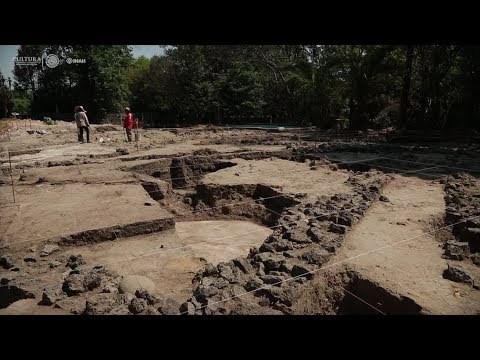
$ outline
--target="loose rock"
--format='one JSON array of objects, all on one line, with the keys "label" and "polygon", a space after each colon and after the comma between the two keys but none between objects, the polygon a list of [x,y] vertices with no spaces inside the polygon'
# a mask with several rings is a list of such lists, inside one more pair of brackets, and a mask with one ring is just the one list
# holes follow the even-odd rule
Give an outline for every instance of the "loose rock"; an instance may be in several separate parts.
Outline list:
[{"label": "loose rock", "polygon": [[159,301],[154,295],[150,294],[147,290],[143,289],[138,289],[137,291],[136,289],[135,296],[138,298],[144,299],[149,305],[152,305],[158,302]]},{"label": "loose rock", "polygon": [[266,284],[274,284],[278,286],[280,286],[284,279],[282,276],[278,276],[272,275],[268,274],[270,275],[265,275],[260,277],[261,280]]},{"label": "loose rock", "polygon": [[468,243],[459,242],[455,241],[447,241],[445,244],[445,250],[444,257],[447,258],[454,260],[463,260],[469,252],[469,248]]},{"label": "loose rock", "polygon": [[85,275],[84,280],[84,287],[88,290],[90,291],[98,287],[101,283],[101,279],[99,275],[92,271],[92,272],[89,273]]},{"label": "loose rock", "polygon": [[180,314],[180,304],[178,304],[175,300],[170,298],[167,298],[163,300],[158,308],[158,310],[161,314],[166,315],[176,315]]},{"label": "loose rock", "polygon": [[81,274],[75,273],[70,273],[65,279],[63,284],[62,289],[68,296],[71,296],[79,294],[86,291],[84,284],[84,278]]},{"label": "loose rock", "polygon": [[55,302],[64,298],[65,298],[65,294],[59,289],[50,287],[45,289],[44,290],[42,294],[42,298],[40,302],[39,301],[39,305],[43,305],[50,306],[54,304]]},{"label": "loose rock", "polygon": [[472,260],[475,265],[480,266],[480,253],[476,253],[472,255],[471,254],[471,258]]},{"label": "loose rock", "polygon": [[186,302],[181,305],[179,310],[181,315],[194,315],[195,313],[195,306],[190,302]]},{"label": "loose rock", "polygon": [[329,254],[326,252],[311,250],[309,250],[301,255],[301,258],[307,262],[309,264],[321,265],[325,263],[328,260]]},{"label": "loose rock", "polygon": [[472,279],[466,272],[459,268],[454,266],[448,266],[448,268],[444,270],[443,274],[443,278],[456,282],[469,283],[473,283]]},{"label": "loose rock", "polygon": [[256,276],[251,276],[251,277],[246,283],[244,287],[246,291],[252,291],[257,289],[263,285],[263,283],[261,279]]},{"label": "loose rock", "polygon": [[238,258],[233,260],[234,263],[242,272],[247,273],[251,271],[253,269],[252,266],[246,259],[242,258]]},{"label": "loose rock", "polygon": [[71,255],[68,260],[66,266],[67,267],[71,267],[69,268],[74,269],[81,265],[87,264],[81,255]]},{"label": "loose rock", "polygon": [[294,265],[292,269],[291,273],[293,277],[301,276],[305,276],[307,279],[311,279],[313,276],[313,275],[310,271],[312,270],[304,266]]},{"label": "loose rock", "polygon": [[332,222],[329,228],[330,231],[336,233],[340,234],[344,234],[347,232],[347,228],[346,226],[333,223]]},{"label": "loose rock", "polygon": [[40,254],[41,257],[47,256],[56,251],[59,251],[60,249],[61,248],[57,245],[53,244],[48,244],[46,245],[45,245]]},{"label": "loose rock", "polygon": [[128,308],[130,312],[131,312],[134,314],[138,314],[145,310],[146,310],[147,306],[148,306],[146,301],[144,299],[134,298],[131,302]]},{"label": "loose rock", "polygon": [[51,261],[49,264],[49,267],[52,268],[54,268],[60,266],[62,263],[58,261],[54,260],[55,261]]},{"label": "loose rock", "polygon": [[0,259],[0,266],[1,266],[5,269],[9,269],[15,267],[14,261],[10,255],[6,254],[7,255],[3,255]]}]

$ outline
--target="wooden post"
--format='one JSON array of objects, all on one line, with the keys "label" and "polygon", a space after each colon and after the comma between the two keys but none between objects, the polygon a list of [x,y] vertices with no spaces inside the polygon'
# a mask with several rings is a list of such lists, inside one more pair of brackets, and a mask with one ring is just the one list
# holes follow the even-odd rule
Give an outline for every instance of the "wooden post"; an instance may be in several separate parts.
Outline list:
[{"label": "wooden post", "polygon": [[10,151],[8,150],[9,165],[10,169],[11,184],[12,188],[13,201],[15,204],[15,194],[14,190],[13,175],[11,162]]},{"label": "wooden post", "polygon": [[139,147],[138,143],[139,139],[138,126],[138,119],[135,119],[135,125],[136,129],[135,133],[136,132],[135,136],[137,152],[139,153]]}]

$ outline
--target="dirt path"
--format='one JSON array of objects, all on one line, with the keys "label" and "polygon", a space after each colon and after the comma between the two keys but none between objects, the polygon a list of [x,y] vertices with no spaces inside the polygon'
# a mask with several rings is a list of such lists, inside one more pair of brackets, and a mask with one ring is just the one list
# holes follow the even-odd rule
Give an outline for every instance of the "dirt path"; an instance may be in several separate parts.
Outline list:
[{"label": "dirt path", "polygon": [[[443,252],[440,242],[428,230],[433,218],[442,216],[444,211],[443,185],[410,177],[397,176],[384,190],[384,194],[391,202],[376,202],[363,219],[347,237],[343,250],[331,263],[348,258],[407,239],[411,240],[396,244],[349,261],[356,270],[390,291],[409,297],[420,305],[425,313],[438,314],[474,314],[480,312],[480,291],[475,290],[465,284],[455,283],[442,278],[442,272],[447,266],[447,260],[440,258]],[[460,265],[471,274],[477,274],[476,282],[478,282],[479,270],[472,265],[464,262]]]},{"label": "dirt path", "polygon": [[[245,221],[198,221],[194,222],[176,222],[176,231],[167,231],[159,233],[122,239],[116,242],[106,242],[91,246],[75,247],[66,254],[81,254],[89,264],[101,264],[117,271],[120,275],[135,274],[149,277],[155,283],[157,292],[183,302],[192,292],[192,279],[197,271],[201,269],[207,261],[215,265],[221,262],[226,262],[237,257],[247,255],[250,247],[259,246],[271,233],[270,229]],[[125,261],[126,256],[130,262]]]}]

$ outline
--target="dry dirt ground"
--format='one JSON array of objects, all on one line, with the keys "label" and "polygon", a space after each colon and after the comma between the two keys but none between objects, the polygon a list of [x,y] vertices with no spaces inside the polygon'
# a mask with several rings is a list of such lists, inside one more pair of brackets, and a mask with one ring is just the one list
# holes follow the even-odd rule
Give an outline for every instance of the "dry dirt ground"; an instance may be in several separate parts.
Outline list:
[{"label": "dry dirt ground", "polygon": [[306,193],[308,199],[324,195],[331,196],[337,193],[350,193],[350,188],[345,183],[350,175],[347,171],[334,171],[325,166],[315,167],[314,171],[307,163],[298,163],[287,160],[271,158],[271,159],[251,161],[240,159],[232,159],[236,166],[205,175],[203,183],[207,184],[226,185],[263,184],[276,188],[283,193],[287,194]]},{"label": "dry dirt ground", "polygon": [[4,244],[14,246],[21,243],[27,243],[31,246],[39,242],[98,228],[105,228],[145,221],[160,221],[166,218],[171,218],[171,214],[164,210],[146,194],[141,185],[119,185],[77,184],[55,185],[42,184],[32,188],[26,186],[18,187],[16,193],[16,200],[19,206],[0,209],[0,217],[13,218],[3,234],[3,238],[9,241]]},{"label": "dry dirt ground", "polygon": [[[385,188],[383,193],[390,201],[375,203],[354,230],[348,234],[344,247],[340,253],[331,260],[331,264],[351,259],[349,263],[359,272],[393,292],[409,297],[422,307],[425,313],[434,314],[471,314],[478,311],[479,292],[466,284],[453,282],[442,278],[442,272],[447,266],[448,260],[442,259],[442,245],[433,232],[439,226],[432,226],[434,219],[443,217],[444,205],[442,185],[421,179],[398,176]],[[480,283],[480,273],[475,265],[467,263],[462,265],[469,273],[474,274],[476,283]]]},{"label": "dry dirt ground", "polygon": [[153,280],[156,286],[156,291],[172,298],[179,302],[184,301],[192,290],[191,280],[197,271],[206,263],[218,264],[248,253],[250,246],[260,246],[263,241],[271,233],[270,229],[245,221],[200,221],[196,222],[175,222],[176,229],[159,233],[126,238],[120,242],[113,242],[103,243],[93,246],[82,246],[66,252],[66,254],[81,254],[87,262],[103,264],[115,270],[122,275],[127,275],[132,273],[145,276]]},{"label": "dry dirt ground", "polygon": [[[156,129],[142,130],[139,144],[125,142],[121,127],[110,125],[92,125],[90,144],[77,144],[75,124],[62,122],[49,126],[39,121],[13,120],[8,122],[8,131],[0,134],[0,255],[4,264],[0,268],[1,287],[8,287],[16,276],[28,280],[35,298],[0,301],[0,314],[67,314],[70,310],[69,306],[38,305],[44,288],[51,284],[61,284],[70,271],[64,264],[69,256],[81,255],[88,265],[103,265],[123,276],[135,274],[145,276],[153,281],[156,295],[169,297],[180,304],[188,299],[194,290],[192,278],[209,263],[215,265],[248,255],[252,247],[259,248],[278,226],[276,220],[281,215],[288,214],[292,205],[323,201],[337,194],[352,195],[358,171],[368,171],[367,163],[394,176],[384,175],[385,184],[381,192],[388,201],[375,200],[360,220],[345,235],[343,243],[328,262],[329,271],[339,278],[347,263],[350,270],[396,296],[409,298],[419,306],[424,314],[476,314],[480,312],[480,291],[468,284],[443,279],[442,273],[452,261],[442,258],[445,231],[434,231],[444,225],[445,207],[443,177],[454,170],[455,160],[461,160],[461,167],[480,168],[479,160],[466,153],[456,154],[441,151],[429,154],[402,149],[397,153],[339,150],[318,153],[312,161],[301,154],[311,154],[313,142],[308,131],[229,130],[217,128]],[[467,258],[460,264],[476,284],[480,283],[480,268]],[[310,305],[297,313],[349,313],[341,310],[313,310],[316,297],[310,297]],[[42,254],[45,244],[56,244],[60,247],[50,254]],[[329,146],[339,140],[326,136],[318,145]],[[236,212],[225,208],[236,203],[245,204]],[[268,197],[279,200],[258,204],[257,200]],[[197,191],[206,187],[213,193],[198,195]],[[369,294],[356,293],[359,298],[371,300]],[[14,184],[15,200],[13,204],[11,178]],[[15,265],[7,266],[6,255]],[[342,286],[336,283],[333,287],[341,290]],[[185,179],[185,184],[178,183],[177,179]],[[407,177],[398,173],[410,171]],[[10,160],[13,170],[10,178]],[[254,301],[250,295],[245,298]]]}]

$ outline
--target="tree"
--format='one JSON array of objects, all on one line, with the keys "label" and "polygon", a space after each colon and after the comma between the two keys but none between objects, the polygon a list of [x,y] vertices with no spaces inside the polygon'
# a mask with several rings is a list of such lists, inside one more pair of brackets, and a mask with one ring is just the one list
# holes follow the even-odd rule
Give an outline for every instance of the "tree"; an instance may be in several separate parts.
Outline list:
[{"label": "tree", "polygon": [[[93,122],[98,119],[97,115],[103,108],[108,112],[118,112],[128,105],[137,111],[167,112],[185,124],[216,120],[220,123],[221,117],[273,117],[277,120],[328,126],[333,118],[348,115],[352,129],[393,126],[431,129],[462,126],[480,127],[480,47],[461,46],[319,45],[183,45],[169,47],[162,56],[133,59],[130,47],[123,45],[98,46],[80,45],[24,45],[19,48],[18,55],[39,57],[54,53],[60,57],[60,64],[54,68],[38,66],[15,67],[16,88],[11,97],[13,106],[24,109],[28,107],[25,96],[31,96],[31,110],[37,114],[71,112],[74,105],[83,104],[88,111]],[[69,64],[65,61],[68,57],[86,59],[86,64]]]},{"label": "tree", "polygon": [[181,45],[167,51],[167,55],[173,64],[172,75],[176,85],[174,94],[172,97],[172,104],[180,118],[184,121],[193,121],[198,123],[204,119],[205,115],[211,108],[214,97],[214,88],[212,83],[209,79],[208,69],[208,65],[202,50],[202,46],[194,45]]},{"label": "tree", "polygon": [[[13,71],[15,80],[21,88],[30,90],[33,96],[38,86],[38,76],[42,70],[42,66],[28,65],[15,65]],[[17,57],[33,57],[37,58],[43,56],[47,47],[46,45],[21,45],[17,52]]]},{"label": "tree", "polygon": [[72,57],[86,59],[85,64],[79,64],[75,72],[78,77],[78,83],[76,88],[75,97],[76,101],[87,106],[91,114],[96,115],[100,113],[101,109],[105,109],[108,112],[119,112],[128,104],[130,93],[128,85],[128,71],[133,60],[131,49],[125,45],[82,45],[80,46],[73,46]]},{"label": "tree", "polygon": [[2,111],[1,116],[6,119],[11,111],[12,105],[11,96],[11,92],[7,84],[7,78],[6,80],[1,72],[0,73],[0,105],[2,109]]},{"label": "tree", "polygon": [[342,94],[344,91],[342,80],[335,76],[335,64],[328,49],[323,46],[309,45],[304,48],[305,56],[305,60],[296,63],[292,66],[288,66],[284,68],[287,83],[295,96],[295,100],[297,103],[297,114],[312,124],[325,127],[330,125],[331,117],[340,114],[343,105]]},{"label": "tree", "polygon": [[412,94],[411,99],[412,111],[414,118],[409,127],[413,127],[427,129],[440,129],[444,128],[451,114],[452,107],[463,102],[462,98],[462,94],[466,95],[461,87],[464,72],[462,70],[462,52],[460,47],[456,46],[446,46],[434,45],[432,46],[419,46],[417,49],[418,56],[416,56],[413,62],[412,81]]},{"label": "tree", "polygon": [[221,103],[226,115],[233,116],[257,117],[262,115],[262,111],[265,104],[263,100],[263,88],[258,73],[253,64],[238,58],[230,64],[230,68],[226,72],[224,81],[220,89]]},{"label": "tree", "polygon": [[[290,86],[292,82],[288,81],[285,70],[290,68],[296,64],[306,61],[305,54],[301,45],[260,45],[258,46],[252,46],[249,50],[253,55],[257,62],[263,66],[270,76],[266,76],[269,85],[265,92],[267,94],[271,94],[270,99],[275,102],[276,106],[266,106],[274,113],[277,112],[277,115],[285,115],[291,122],[297,121],[296,115],[296,103],[295,96]],[[280,108],[279,114],[275,109],[276,107]]]},{"label": "tree", "polygon": [[455,82],[459,88],[460,93],[459,100],[452,107],[452,112],[448,120],[447,126],[452,127],[462,125],[465,127],[480,129],[480,47],[476,46],[465,46],[459,49],[459,59],[457,66],[455,78]]},{"label": "tree", "polygon": [[149,74],[151,60],[143,56],[141,56],[133,60],[131,65],[128,71],[128,84],[131,95],[130,101],[132,108],[140,109],[149,110],[149,95],[147,91],[148,85],[154,81],[150,77],[150,72]]},{"label": "tree", "polygon": [[414,56],[414,48],[412,45],[408,45],[406,51],[406,56],[404,74],[403,79],[402,92],[400,104],[399,125],[400,128],[404,128],[407,122],[408,97],[409,95],[410,87],[412,72],[412,67]]},{"label": "tree", "polygon": [[31,107],[31,95],[26,91],[19,89],[14,89],[12,92],[12,112],[16,112],[20,114],[26,114],[30,113]]},{"label": "tree", "polygon": [[[376,45],[369,45],[367,46],[345,46],[339,47],[339,54],[346,58],[343,64],[343,72],[346,77],[351,89],[349,97],[350,118],[350,127],[353,129],[364,129],[369,126],[373,113],[377,112],[380,104],[385,102],[379,95],[386,90],[387,81],[393,81],[388,77],[396,77],[399,75],[395,71],[398,67],[398,56],[393,56],[396,49],[392,46]],[[394,76],[384,76],[391,73]],[[375,103],[380,99],[380,103]]]},{"label": "tree", "polygon": [[[129,93],[127,72],[132,59],[131,50],[128,46],[120,45],[93,46],[89,45],[34,45],[22,45],[18,51],[18,56],[44,57],[48,54],[53,54],[59,57],[60,64],[52,69],[41,64],[28,66],[16,66],[14,70],[15,79],[21,88],[28,89],[32,97],[32,112],[37,115],[46,114],[72,112],[74,105],[83,104],[88,110],[93,123],[95,122],[102,109],[111,112],[118,112],[128,103]],[[85,59],[85,63],[66,63],[67,58],[80,59]]]}]

